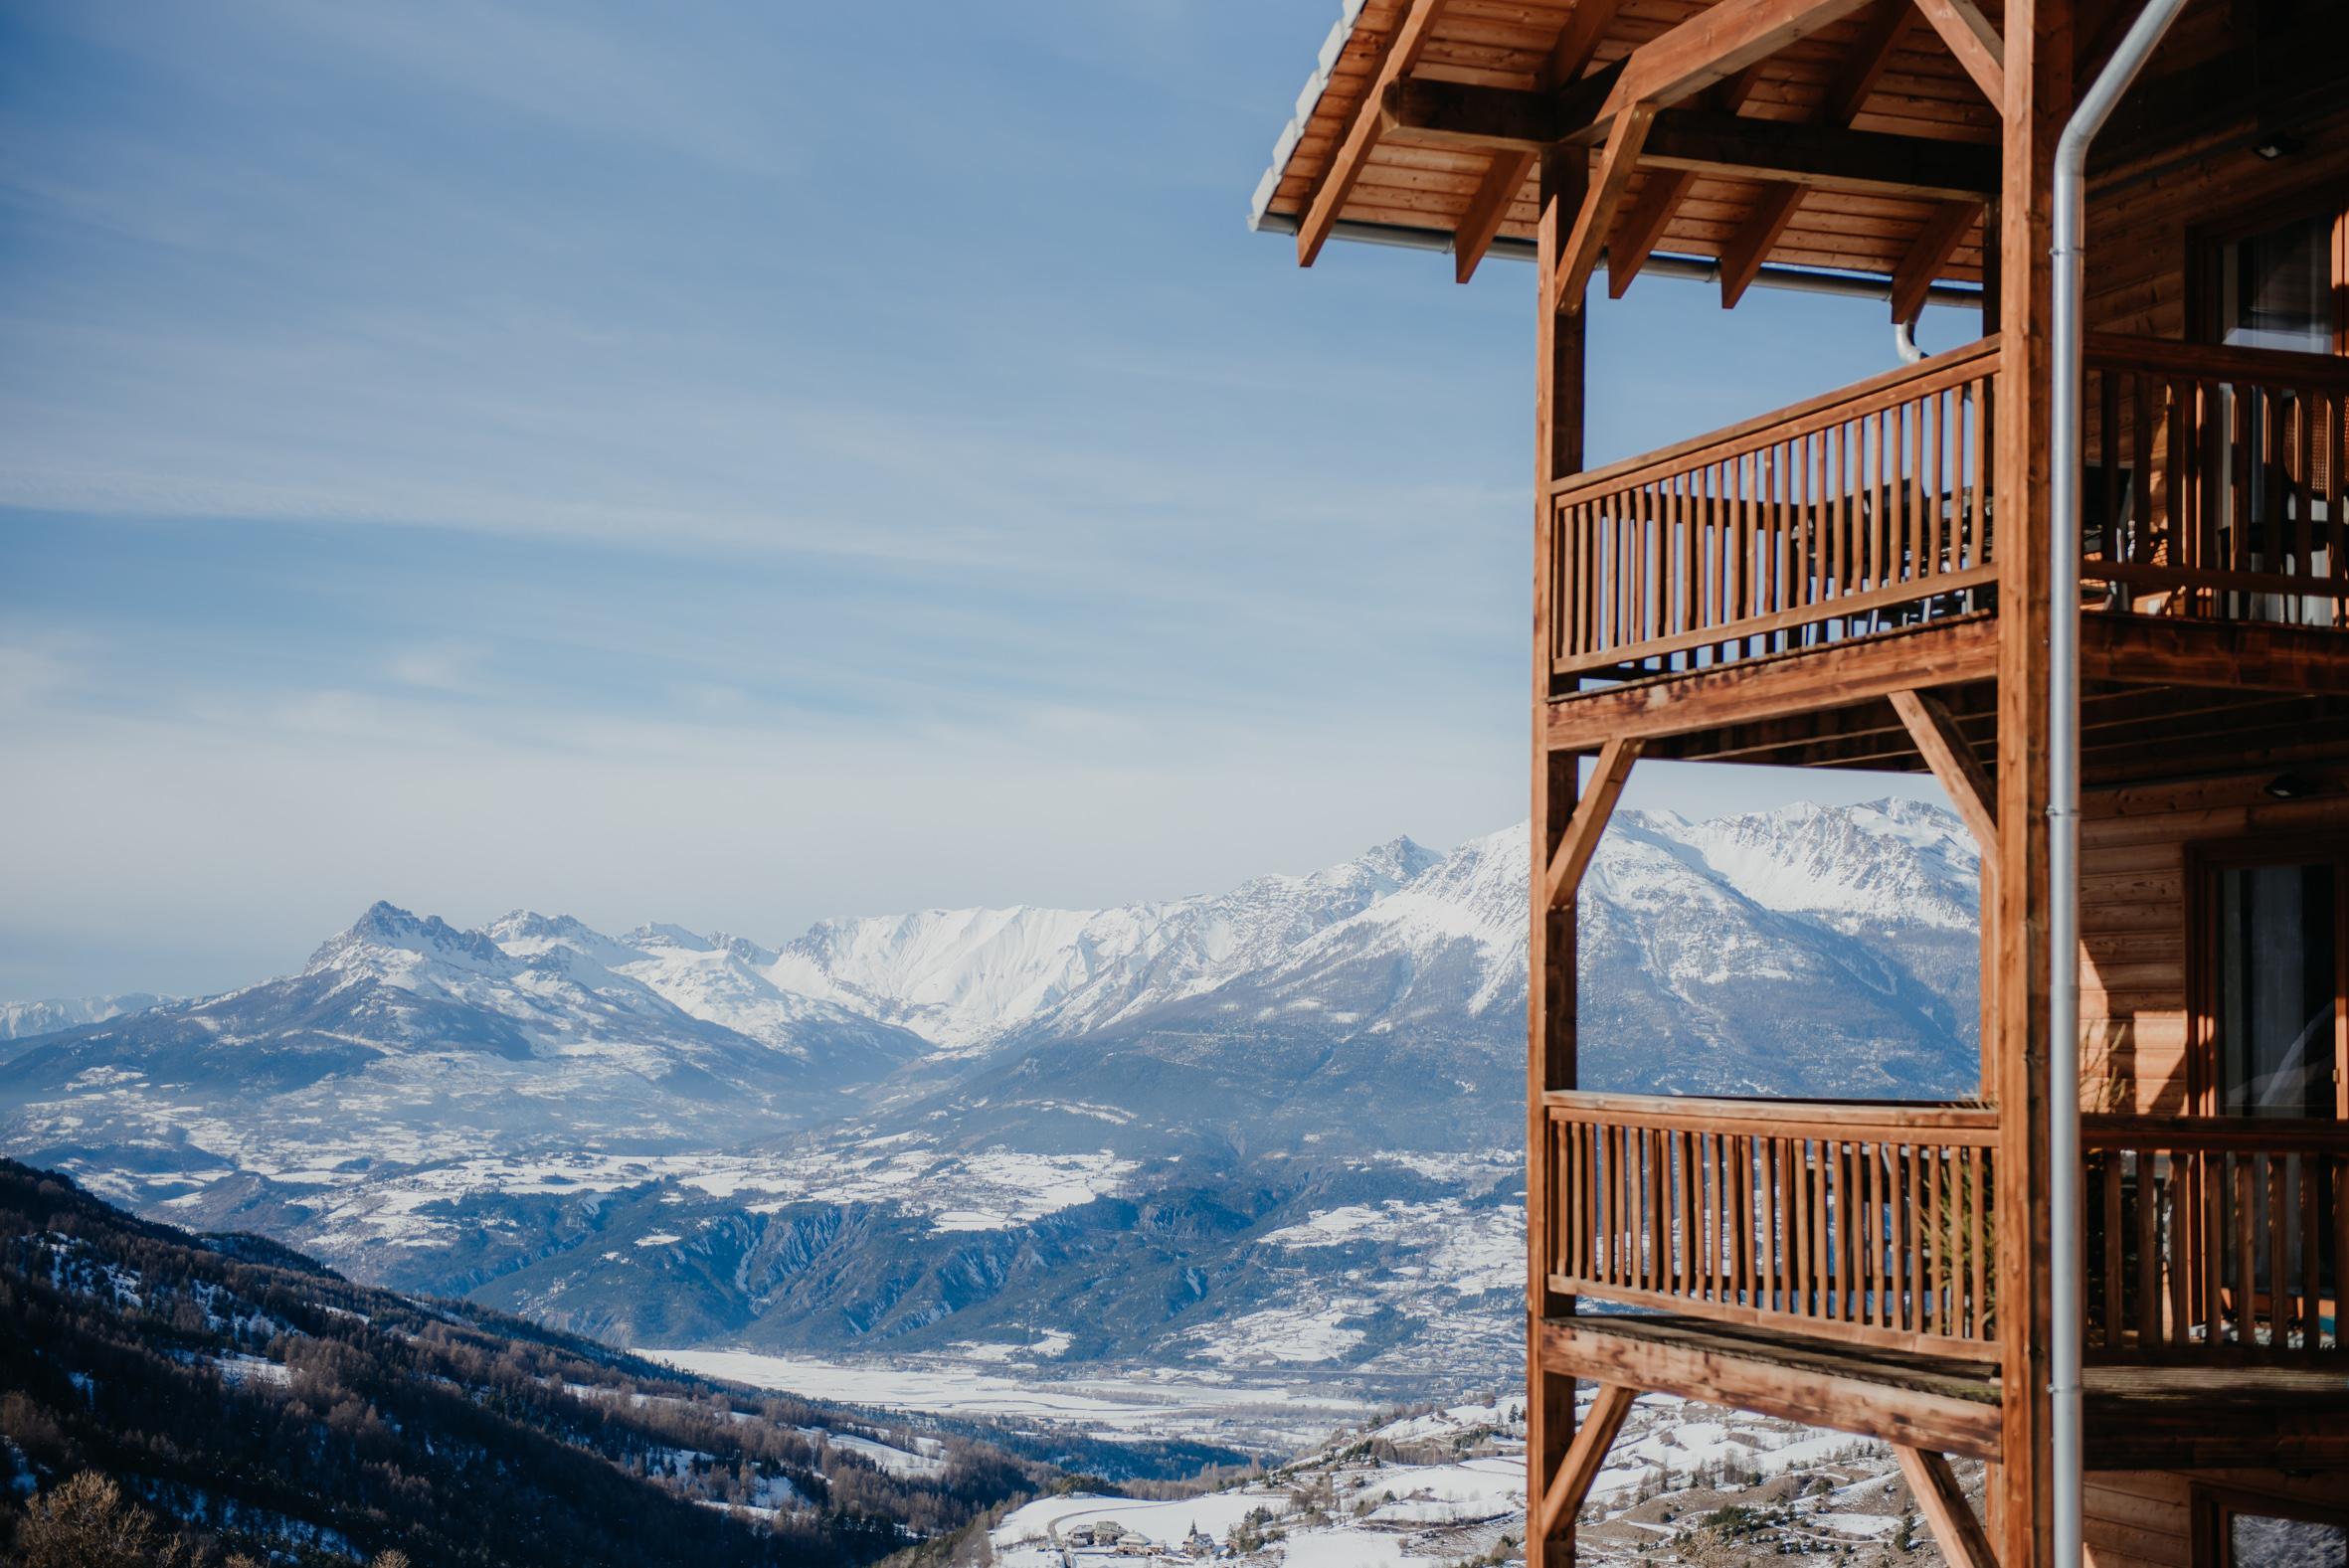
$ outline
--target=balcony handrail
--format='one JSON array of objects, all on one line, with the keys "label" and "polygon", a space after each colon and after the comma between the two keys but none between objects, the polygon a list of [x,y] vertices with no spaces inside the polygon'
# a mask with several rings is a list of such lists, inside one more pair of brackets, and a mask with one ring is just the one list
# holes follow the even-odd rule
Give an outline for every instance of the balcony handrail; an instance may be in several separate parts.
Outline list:
[{"label": "balcony handrail", "polygon": [[1984,361],[1995,360],[2001,341],[1998,333],[1975,341],[1717,430],[1558,479],[1549,489],[1552,501],[1561,501],[1698,464],[1695,459],[1716,460],[1793,436],[1812,434],[1849,417],[1857,406],[1898,402],[1905,397],[1974,379]]},{"label": "balcony handrail", "polygon": [[2349,1124],[2333,1119],[2204,1116],[2092,1115],[2080,1119],[2090,1261],[2084,1313],[2087,1345],[2099,1361],[2217,1362],[2289,1359],[2342,1367],[2341,1299],[2349,1264]]},{"label": "balcony handrail", "polygon": [[2249,379],[2314,389],[2349,390],[2349,356],[2256,347],[2217,345],[2141,335],[2094,332],[2085,335],[2085,357],[2112,368],[2215,379]]},{"label": "balcony handrail", "polygon": [[2120,1114],[2091,1114],[2081,1117],[2083,1147],[2090,1150],[2146,1148],[2272,1154],[2349,1152],[2349,1122],[2327,1118],[2278,1118],[2248,1116],[2171,1116]]},{"label": "balcony handrail", "polygon": [[1545,1195],[1548,1284],[1562,1294],[1897,1349],[1984,1360],[1997,1356],[1993,1204],[1999,1120],[1994,1111],[1957,1103],[1772,1101],[1559,1091],[1542,1096],[1552,1183]]},{"label": "balcony handrail", "polygon": [[1682,1128],[1750,1123],[1765,1126],[1778,1135],[1795,1136],[1800,1131],[1823,1136],[1856,1131],[1931,1131],[1965,1134],[1965,1141],[1989,1142],[1999,1129],[1997,1112],[1970,1101],[1880,1101],[1856,1099],[1793,1099],[1766,1097],[1675,1096],[1582,1091],[1548,1091],[1542,1102],[1558,1119],[1589,1122],[1604,1120],[1621,1125]]}]

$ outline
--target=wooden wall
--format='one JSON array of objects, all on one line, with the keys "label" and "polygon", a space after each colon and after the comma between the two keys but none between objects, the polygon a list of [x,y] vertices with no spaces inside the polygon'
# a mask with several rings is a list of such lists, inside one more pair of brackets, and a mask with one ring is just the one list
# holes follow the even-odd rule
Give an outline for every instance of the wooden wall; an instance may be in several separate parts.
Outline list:
[{"label": "wooden wall", "polygon": [[2192,1554],[2191,1485],[2197,1480],[2241,1490],[2339,1506],[2345,1486],[2340,1475],[2292,1478],[2279,1472],[2230,1471],[2226,1472],[2091,1472],[2085,1479],[2083,1497],[2085,1560],[2090,1568],[2196,1568]]},{"label": "wooden wall", "polygon": [[2341,108],[2295,135],[2299,149],[2289,156],[2269,161],[2250,150],[2256,133],[2234,124],[2179,149],[2172,161],[2090,182],[2084,322],[2087,329],[2186,340],[2195,311],[2189,301],[2189,258],[2196,228],[2234,221],[2328,194],[2336,201],[2349,185],[2349,108]]},{"label": "wooden wall", "polygon": [[2194,841],[2242,839],[2271,834],[2349,836],[2349,761],[2326,768],[2295,764],[2291,771],[2323,782],[2321,793],[2284,801],[2263,792],[2274,768],[2235,777],[2092,791],[2083,794],[2081,833],[2081,1020],[2083,1035],[2083,1110],[2186,1114],[2189,1031],[2187,846]]}]

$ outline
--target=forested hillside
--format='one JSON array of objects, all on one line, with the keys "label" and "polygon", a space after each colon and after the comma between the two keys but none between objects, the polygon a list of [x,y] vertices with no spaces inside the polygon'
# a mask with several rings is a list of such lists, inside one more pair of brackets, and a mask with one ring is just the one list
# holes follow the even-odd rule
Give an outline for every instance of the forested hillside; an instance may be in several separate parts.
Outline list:
[{"label": "forested hillside", "polygon": [[[348,1562],[396,1548],[420,1565],[858,1564],[876,1560],[1057,1479],[1056,1469],[943,1424],[920,1425],[722,1387],[465,1305],[417,1301],[354,1285],[289,1250],[258,1238],[198,1236],[127,1217],[56,1176],[0,1160],[0,1471],[44,1512],[76,1498],[71,1479],[94,1471],[119,1482],[125,1512],[143,1507],[180,1535],[177,1562],[217,1563],[240,1551],[291,1561]],[[5,1511],[12,1558],[40,1547],[43,1530],[14,1502]]]}]

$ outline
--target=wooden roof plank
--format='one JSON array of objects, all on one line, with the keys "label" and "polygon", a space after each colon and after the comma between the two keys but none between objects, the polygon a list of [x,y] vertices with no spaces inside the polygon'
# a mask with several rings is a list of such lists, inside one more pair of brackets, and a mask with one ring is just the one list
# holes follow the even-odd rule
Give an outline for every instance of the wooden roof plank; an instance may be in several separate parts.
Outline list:
[{"label": "wooden roof plank", "polygon": [[1355,109],[1348,134],[1306,213],[1297,233],[1298,258],[1301,266],[1311,266],[1326,243],[1376,142],[1382,124],[1378,106],[1381,87],[1407,76],[1425,44],[1443,0],[1411,0],[1400,27],[1390,39],[1373,84]]}]

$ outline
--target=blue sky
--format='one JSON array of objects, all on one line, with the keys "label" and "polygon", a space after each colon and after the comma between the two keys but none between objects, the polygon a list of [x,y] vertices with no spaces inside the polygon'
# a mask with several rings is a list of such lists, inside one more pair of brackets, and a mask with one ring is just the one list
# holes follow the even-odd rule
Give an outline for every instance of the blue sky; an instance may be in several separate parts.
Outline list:
[{"label": "blue sky", "polygon": [[[1523,815],[1532,269],[1498,262],[1462,289],[1442,258],[1338,245],[1302,273],[1288,242],[1245,232],[1245,203],[1336,8],[1333,0],[1009,0],[1001,6],[634,6],[222,0],[202,7],[15,0],[0,9],[0,997],[228,986],[284,968],[377,896],[472,923],[521,904],[621,927],[655,918],[779,939],[823,916],[966,903],[1102,903],[1174,895],[1335,860],[1399,832],[1444,845]],[[1632,452],[1887,367],[1882,306],[1761,292],[1725,316],[1705,288],[1649,278],[1594,314],[1592,456]],[[1693,811],[1884,792],[1879,781],[1651,768],[1633,798]]]}]

